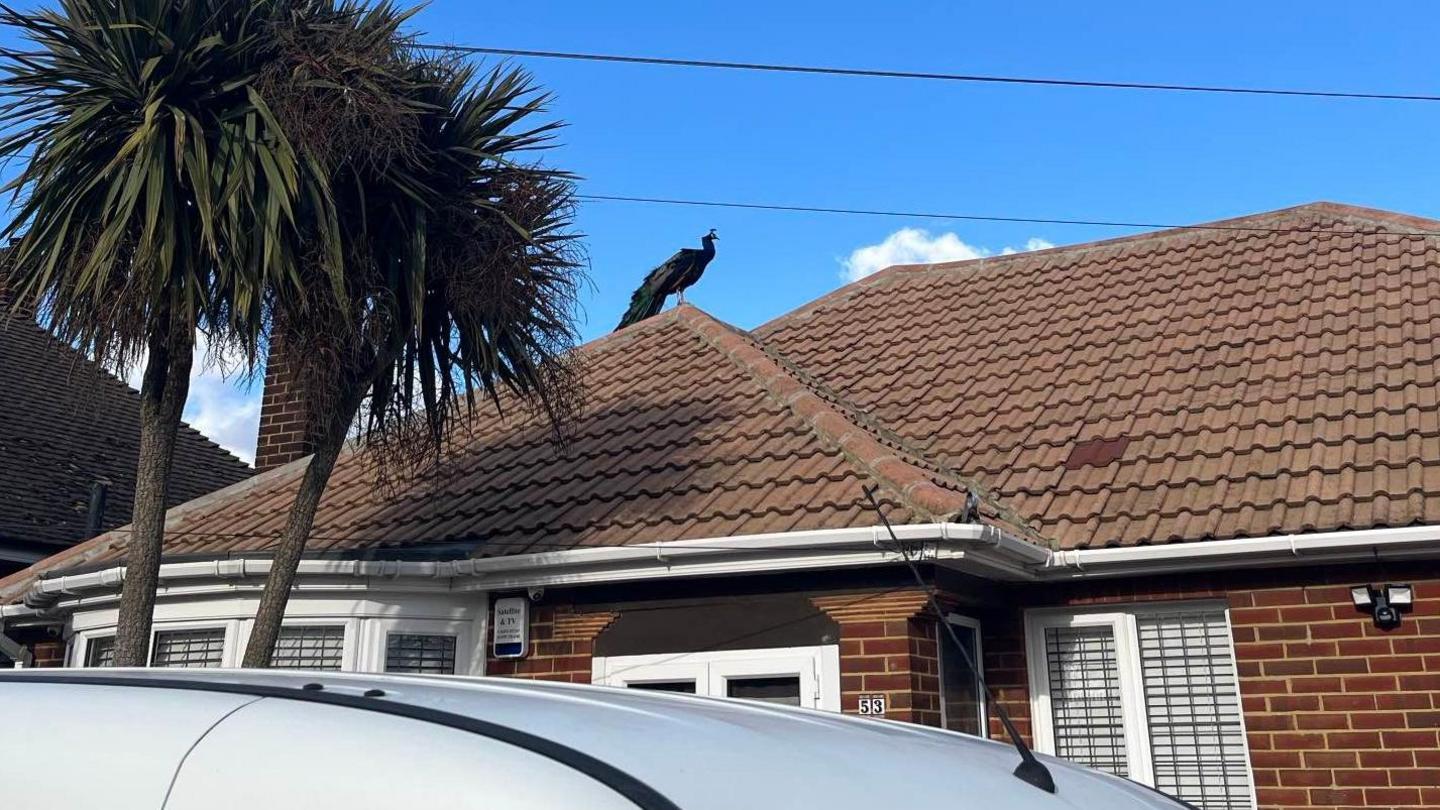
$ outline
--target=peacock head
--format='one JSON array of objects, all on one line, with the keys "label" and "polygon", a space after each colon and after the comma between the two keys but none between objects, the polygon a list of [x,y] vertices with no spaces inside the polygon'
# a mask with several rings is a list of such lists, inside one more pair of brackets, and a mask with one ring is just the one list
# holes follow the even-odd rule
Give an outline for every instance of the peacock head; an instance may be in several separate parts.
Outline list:
[{"label": "peacock head", "polygon": [[713,241],[718,240],[718,236],[715,229],[710,229],[708,234],[701,238],[704,241]]}]

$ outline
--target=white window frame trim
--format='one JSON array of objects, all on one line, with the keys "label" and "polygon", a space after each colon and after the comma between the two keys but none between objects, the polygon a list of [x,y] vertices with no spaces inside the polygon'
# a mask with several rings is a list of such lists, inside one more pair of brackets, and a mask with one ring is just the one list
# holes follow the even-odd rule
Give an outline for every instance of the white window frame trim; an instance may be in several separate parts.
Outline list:
[{"label": "white window frame trim", "polygon": [[828,644],[812,646],[614,656],[597,656],[592,659],[592,683],[596,685],[622,687],[632,684],[695,680],[697,696],[723,696],[727,691],[727,681],[732,678],[775,677],[800,676],[802,707],[837,712],[841,710],[839,645]]},{"label": "white window frame trim", "polygon": [[[978,721],[979,737],[986,739],[990,739],[989,726],[988,697],[983,676],[984,666],[984,657],[981,622],[972,617],[952,612],[947,614],[945,621],[950,624],[968,629],[973,633],[975,663],[975,688],[978,699]],[[948,728],[947,703],[944,695],[945,671],[943,648],[948,641],[948,632],[937,626],[937,661],[940,689],[941,728]]]},{"label": "white window frame trim", "polygon": [[1225,601],[1202,599],[1137,603],[1117,603],[1084,607],[1031,609],[1025,612],[1025,648],[1031,696],[1032,733],[1037,751],[1054,755],[1054,731],[1050,704],[1048,662],[1044,631],[1048,627],[1073,627],[1111,624],[1115,629],[1116,652],[1130,779],[1153,787],[1155,782],[1149,739],[1150,735],[1139,657],[1137,616],[1153,613],[1167,613],[1179,610],[1216,610],[1223,613],[1232,668],[1236,675],[1237,705],[1241,736],[1246,742],[1245,771],[1250,789],[1250,807],[1259,807],[1250,750],[1229,605]]}]

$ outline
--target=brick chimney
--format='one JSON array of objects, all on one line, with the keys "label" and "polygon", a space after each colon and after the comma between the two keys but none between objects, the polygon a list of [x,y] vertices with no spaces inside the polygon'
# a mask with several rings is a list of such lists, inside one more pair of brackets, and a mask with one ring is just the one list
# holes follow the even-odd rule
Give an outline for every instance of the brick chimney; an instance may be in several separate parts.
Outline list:
[{"label": "brick chimney", "polygon": [[257,472],[263,472],[312,454],[314,448],[314,437],[309,429],[308,418],[302,399],[301,392],[283,346],[278,339],[272,339],[267,359],[256,448],[255,465]]}]

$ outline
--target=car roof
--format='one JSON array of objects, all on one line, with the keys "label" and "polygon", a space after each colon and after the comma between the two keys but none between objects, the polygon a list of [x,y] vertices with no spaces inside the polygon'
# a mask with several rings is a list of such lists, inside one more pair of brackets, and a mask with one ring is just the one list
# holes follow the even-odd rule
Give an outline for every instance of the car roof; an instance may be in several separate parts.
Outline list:
[{"label": "car roof", "polygon": [[0,673],[0,683],[12,679],[247,692],[298,700],[349,697],[346,705],[400,713],[401,707],[468,718],[549,741],[604,762],[653,789],[684,810],[708,810],[712,808],[822,806],[836,810],[925,799],[935,809],[977,807],[997,801],[1019,810],[1078,807],[1151,808],[1178,806],[1132,783],[1045,756],[1058,788],[1055,795],[1045,793],[1011,775],[1020,758],[1010,745],[906,723],[873,720],[741,700],[674,695],[649,691],[512,679],[235,670],[83,669]]}]

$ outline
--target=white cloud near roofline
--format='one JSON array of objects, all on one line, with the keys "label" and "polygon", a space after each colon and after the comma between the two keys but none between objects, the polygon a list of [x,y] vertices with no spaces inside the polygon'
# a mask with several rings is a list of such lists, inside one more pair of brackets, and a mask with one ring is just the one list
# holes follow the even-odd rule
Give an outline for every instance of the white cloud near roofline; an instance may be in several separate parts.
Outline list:
[{"label": "white cloud near roofline", "polygon": [[[262,385],[248,385],[242,373],[237,373],[238,364],[222,358],[211,357],[205,335],[199,334],[197,340],[189,393],[183,418],[189,425],[248,464],[253,464],[261,403]],[[126,375],[126,383],[139,390],[147,358],[142,356]]]},{"label": "white cloud near roofline", "polygon": [[932,234],[926,229],[906,227],[892,233],[882,242],[857,248],[848,257],[838,260],[842,266],[841,278],[848,282],[856,281],[890,266],[900,264],[923,264],[974,259],[995,255],[1005,255],[1054,247],[1052,243],[1037,237],[1031,237],[1022,248],[1007,246],[997,251],[963,242],[954,232]]}]

